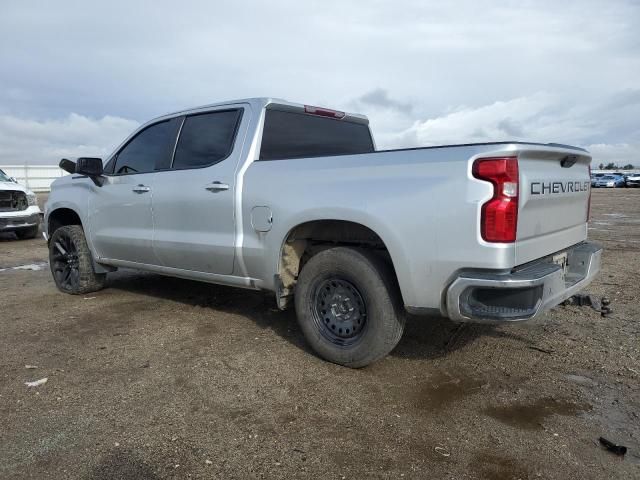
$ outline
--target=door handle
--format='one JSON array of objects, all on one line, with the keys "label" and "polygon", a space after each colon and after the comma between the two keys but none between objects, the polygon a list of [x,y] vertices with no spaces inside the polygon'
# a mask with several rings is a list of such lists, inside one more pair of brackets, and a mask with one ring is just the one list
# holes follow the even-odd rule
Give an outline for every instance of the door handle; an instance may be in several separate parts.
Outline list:
[{"label": "door handle", "polygon": [[133,187],[132,191],[139,194],[146,193],[150,191],[151,189],[150,187],[140,184],[134,187]]},{"label": "door handle", "polygon": [[229,185],[218,181],[215,181],[205,186],[205,189],[212,192],[222,191],[229,190]]}]

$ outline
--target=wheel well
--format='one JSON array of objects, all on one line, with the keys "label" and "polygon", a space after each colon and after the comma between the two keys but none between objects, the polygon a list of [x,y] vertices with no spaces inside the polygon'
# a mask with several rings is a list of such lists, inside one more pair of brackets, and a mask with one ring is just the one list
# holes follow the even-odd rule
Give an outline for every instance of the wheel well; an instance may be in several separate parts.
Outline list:
[{"label": "wheel well", "polygon": [[49,237],[59,228],[63,226],[70,225],[82,225],[80,218],[77,213],[73,210],[66,208],[59,208],[54,211],[49,215],[47,232],[48,231]]},{"label": "wheel well", "polygon": [[370,249],[377,253],[390,264],[394,279],[397,283],[397,279],[391,258],[387,248],[382,239],[372,230],[364,225],[349,221],[335,220],[319,220],[301,224],[292,229],[287,236],[281,249],[278,268],[277,289],[277,298],[279,306],[283,308],[287,305],[293,294],[298,275],[307,260],[320,251],[339,245]]}]

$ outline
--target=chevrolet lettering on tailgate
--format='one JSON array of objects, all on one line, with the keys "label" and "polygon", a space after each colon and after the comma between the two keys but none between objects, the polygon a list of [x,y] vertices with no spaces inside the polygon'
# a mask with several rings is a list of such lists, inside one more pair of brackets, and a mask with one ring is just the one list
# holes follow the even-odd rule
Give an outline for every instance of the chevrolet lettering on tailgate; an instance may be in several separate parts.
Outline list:
[{"label": "chevrolet lettering on tailgate", "polygon": [[532,182],[530,188],[531,195],[540,195],[566,193],[574,193],[588,191],[590,188],[590,181],[578,181],[568,182],[555,181],[551,182]]}]

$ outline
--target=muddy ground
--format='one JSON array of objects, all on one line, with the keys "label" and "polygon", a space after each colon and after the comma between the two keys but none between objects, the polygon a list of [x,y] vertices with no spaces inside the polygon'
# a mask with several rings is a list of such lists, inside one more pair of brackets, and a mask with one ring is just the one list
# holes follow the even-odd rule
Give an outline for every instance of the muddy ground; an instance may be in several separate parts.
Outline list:
[{"label": "muddy ground", "polygon": [[[318,360],[306,347],[292,312],[278,312],[270,295],[126,271],[111,274],[106,290],[86,296],[71,297],[57,292],[47,270],[25,270],[8,268],[47,261],[44,240],[19,241],[7,234],[0,236],[0,353],[0,478],[156,479],[175,478],[310,478],[337,479],[388,478],[587,479],[640,479],[640,190],[593,191],[591,237],[605,244],[604,270],[588,291],[611,298],[614,313],[607,319],[587,307],[558,307],[540,323],[508,327],[458,326],[440,318],[410,318],[402,342],[388,358],[363,370],[350,370]],[[601,435],[630,449],[624,459],[607,452],[597,444]],[[24,383],[46,377],[48,383],[29,389]]]}]

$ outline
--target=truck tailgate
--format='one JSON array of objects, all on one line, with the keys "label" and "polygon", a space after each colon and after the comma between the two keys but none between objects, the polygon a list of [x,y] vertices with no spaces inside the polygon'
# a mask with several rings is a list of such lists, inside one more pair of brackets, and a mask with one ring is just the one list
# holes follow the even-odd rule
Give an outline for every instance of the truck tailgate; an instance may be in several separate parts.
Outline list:
[{"label": "truck tailgate", "polygon": [[519,180],[520,181],[518,223],[515,249],[517,266],[562,250],[587,239],[587,225],[590,196],[590,184],[589,167],[591,160],[590,155],[584,151],[560,148],[558,149],[547,148],[520,151],[518,158]]}]

